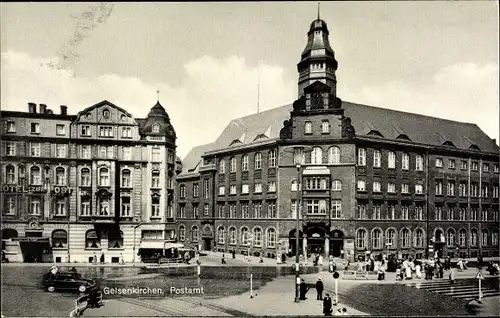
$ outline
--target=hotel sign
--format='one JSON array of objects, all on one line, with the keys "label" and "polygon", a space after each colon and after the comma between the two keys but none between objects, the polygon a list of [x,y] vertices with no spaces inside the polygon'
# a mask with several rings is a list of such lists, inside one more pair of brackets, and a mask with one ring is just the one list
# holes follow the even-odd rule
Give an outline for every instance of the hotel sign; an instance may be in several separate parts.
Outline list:
[{"label": "hotel sign", "polygon": [[[47,192],[47,189],[43,186],[34,185],[28,186],[5,185],[4,184],[1,188],[1,192],[4,193],[43,193]],[[51,188],[50,189],[51,192],[57,194],[70,194],[74,191],[68,187],[64,186],[55,186]]]}]

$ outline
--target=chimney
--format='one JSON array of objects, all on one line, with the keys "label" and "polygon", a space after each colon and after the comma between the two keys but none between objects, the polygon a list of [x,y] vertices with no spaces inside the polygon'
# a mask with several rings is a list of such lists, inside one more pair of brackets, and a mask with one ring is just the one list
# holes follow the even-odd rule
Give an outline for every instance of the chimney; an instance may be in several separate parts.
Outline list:
[{"label": "chimney", "polygon": [[39,112],[42,114],[45,114],[46,112],[47,106],[44,104],[39,104],[39,108],[40,108]]},{"label": "chimney", "polygon": [[60,114],[63,115],[67,115],[67,106],[63,105],[60,105]]},{"label": "chimney", "polygon": [[53,114],[53,110],[49,109],[47,109],[46,112],[48,114]]},{"label": "chimney", "polygon": [[33,114],[36,113],[36,104],[34,103],[30,103],[32,102],[28,103],[28,107],[29,113]]}]

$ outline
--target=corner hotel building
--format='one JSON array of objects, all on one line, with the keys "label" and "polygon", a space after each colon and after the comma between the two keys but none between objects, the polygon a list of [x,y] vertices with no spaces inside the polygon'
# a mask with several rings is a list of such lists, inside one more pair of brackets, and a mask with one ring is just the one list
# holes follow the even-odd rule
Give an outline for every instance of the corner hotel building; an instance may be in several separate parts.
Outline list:
[{"label": "corner hotel building", "polygon": [[[476,125],[343,101],[337,95],[336,80],[337,61],[328,40],[329,32],[325,21],[319,19],[312,21],[307,37],[307,43],[298,63],[298,99],[292,104],[232,120],[214,142],[193,148],[183,160],[183,170],[177,177],[177,219],[178,239],[188,245],[204,249],[241,253],[262,254],[267,257],[280,257],[280,253],[295,254],[296,230],[300,236],[300,253],[320,252],[325,256],[344,257],[352,260],[370,253],[420,258],[436,254],[454,257],[498,256],[499,214],[499,146]],[[297,199],[299,203],[300,228],[296,227]]]}]

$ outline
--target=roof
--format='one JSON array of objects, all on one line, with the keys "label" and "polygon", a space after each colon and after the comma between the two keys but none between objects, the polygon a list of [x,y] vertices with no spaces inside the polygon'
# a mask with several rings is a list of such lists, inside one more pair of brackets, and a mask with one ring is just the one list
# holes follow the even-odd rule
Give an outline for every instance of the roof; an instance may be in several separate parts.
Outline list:
[{"label": "roof", "polygon": [[[483,152],[498,153],[499,149],[495,142],[475,124],[466,123],[389,109],[353,103],[343,101],[342,106],[345,110],[345,116],[350,117],[356,132],[356,136],[365,136],[376,137],[388,140],[409,140],[416,143],[434,146],[452,145],[457,148],[466,150],[475,145]],[[232,120],[226,127],[214,143],[193,148],[183,161],[184,169],[194,169],[201,159],[204,152],[229,148],[233,145],[249,144],[266,139],[278,139],[284,121],[290,119],[290,113],[293,109],[292,104],[279,107]]]},{"label": "roof", "polygon": [[209,144],[202,145],[192,148],[186,156],[182,161],[182,172],[178,175],[181,176],[186,175],[190,173],[197,173],[202,159],[202,155],[206,152],[214,149],[214,142]]}]

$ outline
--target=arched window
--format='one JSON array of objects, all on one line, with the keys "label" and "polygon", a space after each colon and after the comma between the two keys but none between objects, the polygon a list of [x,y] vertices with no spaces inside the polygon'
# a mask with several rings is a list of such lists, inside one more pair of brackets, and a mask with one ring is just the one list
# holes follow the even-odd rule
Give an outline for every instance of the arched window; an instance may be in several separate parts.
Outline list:
[{"label": "arched window", "polygon": [[[291,191],[297,191],[297,181],[295,180],[293,180],[291,184]],[[299,192],[301,189],[301,185],[299,182]]]},{"label": "arched window", "polygon": [[410,246],[410,232],[409,230],[405,228],[406,229],[402,229],[401,234],[401,247],[404,248],[409,248]]},{"label": "arched window", "polygon": [[152,132],[155,133],[159,133],[160,129],[160,126],[159,125],[155,123],[155,124],[152,125]]},{"label": "arched window", "polygon": [[246,154],[242,156],[241,169],[243,171],[248,171],[248,154],[247,156]]},{"label": "arched window", "polygon": [[499,234],[498,230],[496,230],[492,232],[491,239],[491,245],[494,246],[498,246],[499,244]]},{"label": "arched window", "polygon": [[32,166],[30,170],[30,180],[32,185],[41,185],[41,171],[39,167],[37,166]]},{"label": "arched window", "polygon": [[459,232],[459,245],[462,246],[466,246],[466,231],[465,229],[461,229]]},{"label": "arched window", "polygon": [[199,238],[199,230],[197,226],[193,226],[192,229],[192,242],[198,242]]},{"label": "arched window", "polygon": [[379,229],[374,229],[371,234],[372,248],[375,249],[381,249],[382,247],[382,239],[381,230]]},{"label": "arched window", "polygon": [[59,168],[56,168],[56,185],[60,186],[64,186],[65,184],[65,169],[61,167],[57,167]]},{"label": "arched window", "polygon": [[217,233],[218,243],[220,244],[224,244],[225,242],[225,231],[224,227],[219,227]]},{"label": "arched window", "polygon": [[180,241],[184,241],[185,239],[185,228],[182,224],[180,227],[179,225],[179,239]]},{"label": "arched window", "polygon": [[158,170],[154,170],[152,171],[151,182],[151,187],[154,188],[160,188],[160,172]]},{"label": "arched window", "polygon": [[67,248],[67,232],[64,230],[54,230],[52,233],[52,247],[55,248]]},{"label": "arched window", "polygon": [[7,166],[6,167],[6,183],[9,184],[15,184],[15,168],[13,165],[9,165]]},{"label": "arched window", "polygon": [[332,191],[341,191],[342,189],[342,184],[341,180],[333,180],[332,183]]},{"label": "arched window", "polygon": [[340,149],[341,148],[333,146],[335,147],[330,147],[328,150],[328,163],[331,164],[339,164],[340,162]]},{"label": "arched window", "polygon": [[219,172],[220,174],[224,174],[225,172],[225,161],[224,159],[220,159],[219,164]]},{"label": "arched window", "polygon": [[101,239],[96,230],[88,230],[85,235],[86,244],[86,248],[101,248]]},{"label": "arched window", "polygon": [[248,228],[244,227],[241,230],[241,245],[249,245],[250,242],[249,237],[249,233]]},{"label": "arched window", "polygon": [[391,247],[396,247],[396,233],[394,229],[388,229],[386,235],[386,243]]},{"label": "arched window", "polygon": [[321,147],[315,147],[312,149],[311,156],[311,164],[322,164],[322,159],[323,153]]},{"label": "arched window", "polygon": [[415,247],[423,247],[424,245],[424,234],[422,229],[416,229],[415,232]]},{"label": "arched window", "polygon": [[116,232],[112,232],[109,234],[108,241],[108,248],[111,249],[119,249],[123,248],[124,244],[123,239],[123,233],[122,231],[118,231]]},{"label": "arched window", "polygon": [[360,249],[362,249],[366,248],[366,230],[362,229],[358,229],[357,233],[356,234],[356,247]]},{"label": "arched window", "polygon": [[277,159],[276,152],[275,150],[270,150],[268,154],[268,161],[269,167],[276,167],[277,163]]},{"label": "arched window", "polygon": [[478,233],[476,229],[472,229],[471,231],[471,235],[470,242],[471,246],[477,246],[478,242]]},{"label": "arched window", "polygon": [[91,170],[87,168],[83,168],[82,170],[81,168],[81,186],[90,186],[91,184],[90,171]]},{"label": "arched window", "polygon": [[99,171],[100,182],[99,183],[100,186],[109,186],[110,184],[110,178],[109,169],[107,168],[101,168]]},{"label": "arched window", "polygon": [[276,244],[276,231],[274,228],[270,228],[268,229],[267,230],[267,243],[266,241],[267,248],[275,248]]},{"label": "arched window", "polygon": [[484,229],[486,230],[482,230],[481,237],[482,242],[482,246],[488,246],[488,230]]},{"label": "arched window", "polygon": [[122,169],[121,187],[122,187],[126,188],[131,187],[131,171],[128,169],[124,169],[123,171]]},{"label": "arched window", "polygon": [[255,169],[258,170],[256,169],[261,169],[262,163],[262,156],[260,152],[259,152],[255,154],[254,161]]},{"label": "arched window", "polygon": [[258,228],[255,228],[254,231],[253,235],[254,241],[254,246],[261,247],[262,245],[262,229]]},{"label": "arched window", "polygon": [[455,233],[453,229],[449,229],[447,232],[446,242],[447,246],[454,246],[455,244]]},{"label": "arched window", "polygon": [[229,230],[229,244],[234,245],[236,245],[236,229],[235,227],[231,227]]},{"label": "arched window", "polygon": [[230,160],[230,172],[236,172],[236,166],[237,164],[236,159],[235,157],[231,157]]}]

